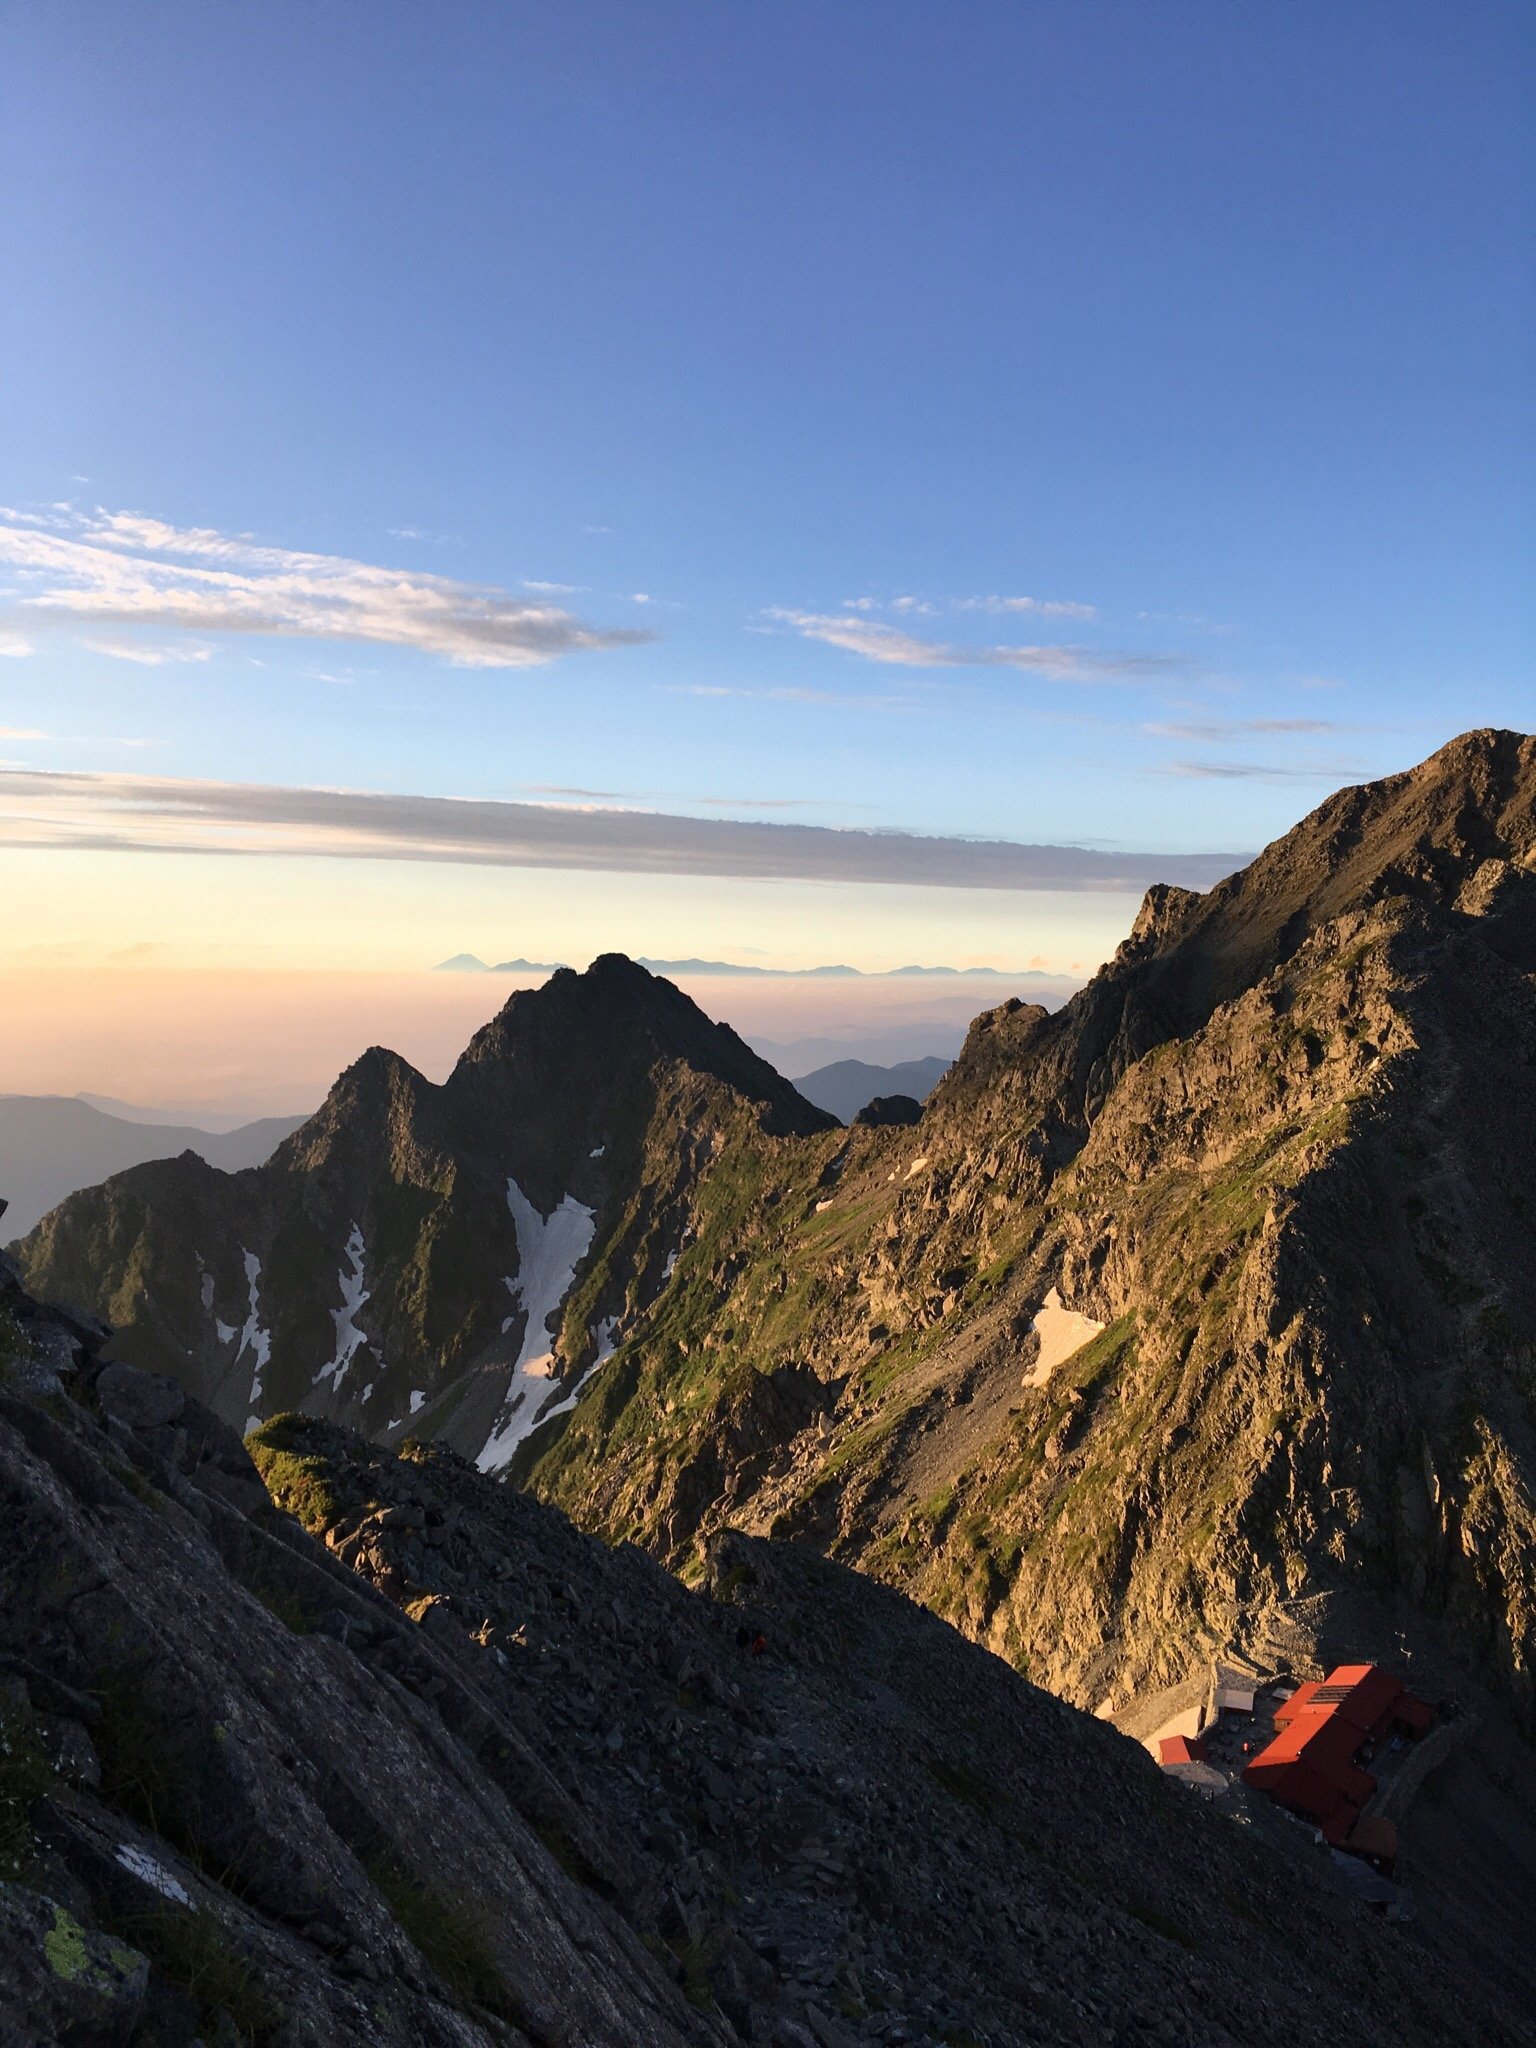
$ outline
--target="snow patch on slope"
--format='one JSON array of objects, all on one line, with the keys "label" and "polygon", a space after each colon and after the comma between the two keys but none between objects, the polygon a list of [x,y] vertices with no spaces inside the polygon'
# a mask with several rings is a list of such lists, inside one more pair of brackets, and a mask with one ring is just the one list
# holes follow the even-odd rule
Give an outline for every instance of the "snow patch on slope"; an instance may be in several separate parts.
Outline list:
[{"label": "snow patch on slope", "polygon": [[601,1366],[613,1356],[617,1348],[618,1316],[611,1316],[600,1321],[593,1332],[597,1340],[597,1352],[592,1362],[573,1384],[563,1398],[542,1410],[536,1419],[541,1423],[573,1409],[586,1386]]},{"label": "snow patch on slope", "polygon": [[507,1199],[515,1230],[519,1271],[505,1280],[516,1306],[526,1313],[525,1328],[500,1419],[477,1458],[479,1469],[489,1472],[502,1469],[540,1418],[541,1395],[555,1368],[550,1325],[571,1290],[577,1268],[590,1247],[595,1228],[595,1211],[566,1196],[548,1217],[542,1216],[511,1177],[507,1178]]},{"label": "snow patch on slope", "polygon": [[1101,1332],[1106,1326],[1086,1316],[1068,1309],[1061,1303],[1058,1289],[1053,1285],[1031,1325],[1041,1341],[1036,1363],[1023,1377],[1022,1385],[1029,1387],[1044,1387],[1058,1367]]},{"label": "snow patch on slope", "polygon": [[[262,1270],[259,1258],[249,1250],[243,1250],[243,1263],[248,1289],[248,1313],[234,1361],[237,1365],[249,1349],[254,1361],[248,1404],[250,1412],[246,1431],[258,1426],[261,1419],[258,1406],[262,1395],[262,1375],[270,1359],[271,1335],[261,1326],[259,1291]],[[216,1324],[222,1332],[227,1326]]]},{"label": "snow patch on slope", "polygon": [[334,1358],[315,1375],[315,1385],[328,1379],[338,1389],[358,1350],[367,1338],[354,1319],[370,1295],[364,1284],[365,1244],[361,1227],[353,1221],[344,1251],[345,1266],[337,1273],[342,1295],[342,1307],[329,1311],[336,1329],[336,1350]]}]

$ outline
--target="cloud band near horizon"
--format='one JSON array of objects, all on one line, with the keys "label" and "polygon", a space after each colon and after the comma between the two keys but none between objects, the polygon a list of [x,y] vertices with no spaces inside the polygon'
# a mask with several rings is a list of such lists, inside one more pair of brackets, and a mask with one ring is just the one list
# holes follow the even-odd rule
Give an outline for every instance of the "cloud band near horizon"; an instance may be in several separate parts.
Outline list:
[{"label": "cloud band near horizon", "polygon": [[1027,891],[1136,892],[1158,881],[1205,889],[1244,863],[1247,854],[1157,854],[752,820],[730,820],[596,807],[571,808],[498,800],[242,784],[110,774],[11,769],[0,771],[0,847],[60,850],[209,853],[394,860],[750,879]]}]

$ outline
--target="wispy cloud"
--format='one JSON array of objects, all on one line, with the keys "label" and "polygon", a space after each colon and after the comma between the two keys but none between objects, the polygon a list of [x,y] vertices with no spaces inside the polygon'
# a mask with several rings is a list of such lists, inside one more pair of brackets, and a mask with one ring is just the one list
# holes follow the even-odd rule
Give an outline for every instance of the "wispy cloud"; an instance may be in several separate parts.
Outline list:
[{"label": "wispy cloud", "polygon": [[[542,783],[523,783],[515,786],[536,799],[588,802],[636,803],[645,798],[653,799],[662,793],[651,791],[620,792]],[[772,810],[784,810],[807,807],[808,799],[773,798],[709,795],[698,796],[673,794],[671,799],[710,808]]]},{"label": "wispy cloud", "polygon": [[21,634],[7,631],[0,631],[0,658],[20,658],[28,656],[35,651],[32,643]]},{"label": "wispy cloud", "polygon": [[734,810],[739,809],[769,811],[783,811],[808,807],[808,799],[774,798],[756,798],[736,796],[706,796],[687,799],[702,807]]},{"label": "wispy cloud", "polygon": [[1097,608],[1090,604],[1061,600],[1043,600],[1028,596],[993,596],[962,599],[957,608],[961,610],[979,611],[994,615],[1032,615],[1090,621],[1097,617]]},{"label": "wispy cloud", "polygon": [[0,740],[11,741],[31,741],[48,739],[51,735],[39,729],[0,725]]},{"label": "wispy cloud", "polygon": [[638,793],[601,790],[579,786],[557,785],[536,782],[515,785],[530,796],[544,798],[554,798],[599,801],[620,801],[625,800]]},{"label": "wispy cloud", "polygon": [[139,777],[0,770],[0,845],[125,852],[144,850],[259,856],[321,856],[527,867],[1014,890],[1135,891],[1158,879],[1206,887],[1239,865],[1240,855],[1162,855],[816,826],[799,823],[688,817],[641,811]]},{"label": "wispy cloud", "polygon": [[327,555],[277,548],[205,528],[183,529],[138,513],[78,512],[54,509],[47,514],[0,513],[0,564],[9,568],[9,592],[20,609],[37,617],[158,630],[269,635],[402,646],[475,668],[539,665],[571,652],[631,645],[654,637],[638,629],[596,628],[555,605],[514,595],[507,590]]},{"label": "wispy cloud", "polygon": [[849,693],[820,690],[801,686],[781,686],[758,688],[742,686],[697,684],[666,686],[670,694],[690,696],[705,699],[738,699],[882,710],[910,710],[914,700],[910,697],[893,694]]},{"label": "wispy cloud", "polygon": [[1142,729],[1151,736],[1204,743],[1232,743],[1251,736],[1276,735],[1313,735],[1352,729],[1333,721],[1317,719],[1295,718],[1291,719],[1259,719],[1198,722],[1157,722],[1145,724]]},{"label": "wispy cloud", "polygon": [[1163,764],[1152,772],[1180,778],[1224,780],[1259,780],[1281,782],[1304,782],[1342,785],[1365,779],[1367,771],[1357,766],[1342,764],[1286,764],[1224,760],[1217,761],[1185,760]]},{"label": "wispy cloud", "polygon": [[211,659],[212,649],[206,645],[169,645],[126,639],[87,637],[82,644],[90,650],[115,659],[146,666],[158,666],[175,663],[203,662]]},{"label": "wispy cloud", "polygon": [[822,615],[774,607],[767,615],[804,635],[876,662],[914,668],[1005,667],[1054,679],[1077,682],[1133,681],[1168,668],[1173,656],[1105,653],[1069,646],[980,646],[927,640],[895,626],[845,614]]}]

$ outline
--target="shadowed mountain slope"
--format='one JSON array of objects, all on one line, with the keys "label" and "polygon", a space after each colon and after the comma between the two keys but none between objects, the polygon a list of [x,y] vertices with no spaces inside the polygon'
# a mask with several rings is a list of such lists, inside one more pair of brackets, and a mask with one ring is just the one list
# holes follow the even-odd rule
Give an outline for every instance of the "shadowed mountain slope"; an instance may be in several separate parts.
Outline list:
[{"label": "shadowed mountain slope", "polygon": [[518,992],[475,1037],[444,1085],[435,1087],[395,1054],[374,1047],[342,1075],[319,1110],[259,1170],[223,1176],[189,1153],[123,1174],[62,1204],[18,1249],[37,1286],[85,1301],[115,1327],[124,1356],[175,1377],[237,1426],[282,1408],[311,1407],[383,1436],[410,1423],[502,1464],[535,1418],[608,1354],[625,1320],[662,1285],[692,1180],[723,1148],[817,1131],[831,1123],[724,1026],[713,1024],[677,990],[616,955],[580,974],[561,969],[541,989]]}]

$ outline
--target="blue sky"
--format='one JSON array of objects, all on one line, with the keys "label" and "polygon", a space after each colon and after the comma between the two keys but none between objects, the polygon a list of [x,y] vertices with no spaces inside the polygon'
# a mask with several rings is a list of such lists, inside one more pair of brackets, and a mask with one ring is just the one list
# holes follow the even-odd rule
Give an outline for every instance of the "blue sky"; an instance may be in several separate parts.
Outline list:
[{"label": "blue sky", "polygon": [[1164,857],[1252,850],[1341,783],[1407,765],[1468,724],[1532,722],[1534,15],[1519,5],[823,4],[68,5],[13,3],[1,9],[0,496],[9,506],[0,628],[0,819],[37,917],[16,944],[132,942],[232,960],[225,844],[245,847],[252,959],[297,962],[307,915],[331,932],[352,906],[361,964],[457,950],[577,954],[587,943],[803,960],[848,953],[878,921],[870,966],[898,957],[1099,958],[1134,901],[1043,903],[1034,888],[940,884],[912,897],[909,946],[866,876],[680,878],[671,868],[472,872],[437,855],[391,923],[391,875],[421,858],[413,827],[359,850],[340,823],[206,815],[151,783],[298,785],[1095,847]]}]

